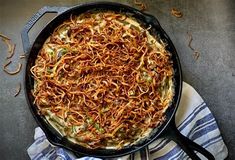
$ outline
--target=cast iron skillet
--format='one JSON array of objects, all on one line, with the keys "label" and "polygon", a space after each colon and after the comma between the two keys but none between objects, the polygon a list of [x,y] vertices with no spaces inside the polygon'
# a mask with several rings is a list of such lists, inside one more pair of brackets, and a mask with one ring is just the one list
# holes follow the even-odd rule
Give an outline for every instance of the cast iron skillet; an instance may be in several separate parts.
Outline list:
[{"label": "cast iron skillet", "polygon": [[[160,137],[164,137],[174,141],[179,144],[184,151],[193,159],[201,159],[195,154],[194,150],[199,152],[209,159],[214,159],[213,155],[205,149],[182,135],[177,129],[175,125],[175,114],[180,100],[182,88],[182,76],[180,62],[175,48],[170,39],[160,25],[158,21],[155,17],[128,6],[122,4],[109,2],[96,2],[94,3],[88,3],[69,8],[67,7],[44,7],[37,12],[28,22],[23,29],[21,33],[24,51],[27,53],[27,61],[25,73],[25,88],[26,98],[31,111],[38,124],[42,128],[50,142],[55,145],[66,148],[79,155],[86,155],[104,158],[118,157],[133,153],[142,149],[147,150],[149,144]],[[166,110],[166,119],[160,127],[154,129],[151,135],[136,145],[126,147],[120,150],[96,149],[92,150],[70,142],[66,138],[61,136],[57,131],[46,122],[44,118],[38,115],[36,107],[33,103],[34,99],[31,92],[33,88],[34,82],[29,69],[34,65],[37,55],[43,44],[56,27],[68,19],[71,14],[77,15],[91,9],[102,10],[111,10],[129,14],[136,18],[139,22],[147,28],[151,25],[152,27],[150,31],[152,35],[154,35],[160,38],[168,44],[167,49],[172,55],[173,66],[175,73],[174,77],[175,93],[171,106]],[[45,13],[57,13],[58,15],[42,29],[42,30],[32,45],[30,44],[28,34],[29,31],[33,26]]]}]

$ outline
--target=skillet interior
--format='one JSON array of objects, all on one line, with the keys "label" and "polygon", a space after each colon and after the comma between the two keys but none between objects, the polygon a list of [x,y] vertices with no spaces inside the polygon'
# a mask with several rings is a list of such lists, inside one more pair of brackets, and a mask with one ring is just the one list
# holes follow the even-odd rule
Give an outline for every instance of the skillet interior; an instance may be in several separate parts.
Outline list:
[{"label": "skillet interior", "polygon": [[[114,157],[121,156],[132,153],[146,146],[158,137],[163,130],[165,129],[169,122],[172,118],[178,106],[179,101],[181,93],[182,82],[182,78],[180,64],[178,56],[176,51],[170,39],[161,27],[158,22],[153,16],[142,13],[134,8],[116,3],[106,2],[101,2],[97,3],[92,3],[76,6],[68,10],[54,18],[40,33],[33,44],[28,56],[26,67],[25,78],[25,91],[28,103],[33,114],[39,125],[43,130],[46,134],[49,141],[55,145],[61,146],[81,155],[87,155],[105,158],[110,157]],[[38,53],[47,38],[48,38],[55,28],[69,18],[71,14],[76,15],[93,9],[98,10],[110,10],[114,11],[119,12],[133,16],[140,23],[146,28],[150,25],[152,26],[150,33],[155,36],[161,38],[164,42],[168,44],[166,48],[172,55],[173,66],[175,71],[174,76],[175,95],[174,95],[171,106],[167,109],[166,114],[166,119],[160,127],[154,129],[150,135],[150,136],[135,145],[131,146],[118,150],[96,149],[94,150],[88,149],[77,144],[73,144],[65,138],[59,135],[59,133],[45,121],[43,117],[39,116],[37,113],[37,107],[33,104],[34,98],[31,92],[33,88],[34,84],[34,80],[31,76],[30,69],[34,64]]]}]

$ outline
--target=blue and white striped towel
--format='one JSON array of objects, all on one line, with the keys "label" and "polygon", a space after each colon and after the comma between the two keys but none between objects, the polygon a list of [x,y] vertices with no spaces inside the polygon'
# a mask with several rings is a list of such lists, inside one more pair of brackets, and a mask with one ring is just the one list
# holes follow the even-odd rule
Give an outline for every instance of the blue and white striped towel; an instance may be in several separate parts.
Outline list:
[{"label": "blue and white striped towel", "polygon": [[[188,84],[184,82],[183,87],[182,95],[179,107],[176,114],[176,123],[177,127],[181,133],[205,148],[214,155],[215,159],[221,160],[226,158],[228,154],[227,148],[223,140],[216,122],[215,119],[206,104],[197,92]],[[30,158],[34,160],[75,160],[76,158],[73,154],[64,149],[51,145],[46,138],[45,135],[41,129],[38,126],[35,130],[35,134],[34,136],[35,142],[29,147],[27,151]],[[158,139],[149,145],[150,155],[150,159],[168,160],[169,159],[189,159],[188,157],[181,149],[177,144],[172,141],[165,139]],[[79,158],[79,160],[97,160],[99,158],[85,157],[83,158]],[[142,156],[138,151],[135,155],[134,159],[141,159]],[[117,158],[120,160],[129,159],[129,156]]]}]

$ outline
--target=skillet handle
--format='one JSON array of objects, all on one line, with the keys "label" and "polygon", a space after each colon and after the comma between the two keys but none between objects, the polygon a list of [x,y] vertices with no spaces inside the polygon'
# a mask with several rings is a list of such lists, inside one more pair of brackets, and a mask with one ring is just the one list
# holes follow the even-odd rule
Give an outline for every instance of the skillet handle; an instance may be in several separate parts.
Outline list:
[{"label": "skillet handle", "polygon": [[174,116],[173,118],[170,122],[170,123],[162,135],[162,137],[168,138],[168,139],[172,140],[177,143],[190,158],[194,160],[200,160],[200,159],[194,151],[197,151],[207,158],[209,160],[213,160],[215,159],[213,155],[204,148],[196,143],[187,138],[180,133],[175,124]]},{"label": "skillet handle", "polygon": [[29,50],[31,45],[29,39],[28,33],[34,25],[44,14],[49,13],[55,13],[59,14],[67,10],[69,8],[67,7],[60,7],[52,6],[54,7],[49,6],[45,6],[39,10],[38,11],[38,12],[34,14],[26,24],[21,32],[21,35],[23,47],[24,52],[27,53]]}]

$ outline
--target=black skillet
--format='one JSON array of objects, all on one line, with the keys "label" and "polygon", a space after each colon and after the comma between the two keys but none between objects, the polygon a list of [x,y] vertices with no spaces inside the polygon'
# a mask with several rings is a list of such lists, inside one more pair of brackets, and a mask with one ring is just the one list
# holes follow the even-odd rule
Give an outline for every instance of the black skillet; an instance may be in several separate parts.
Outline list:
[{"label": "black skillet", "polygon": [[[180,62],[175,48],[170,39],[160,25],[157,19],[153,16],[142,12],[129,6],[117,3],[107,2],[95,2],[80,5],[73,7],[51,7],[47,6],[40,9],[28,22],[23,29],[21,35],[22,36],[23,48],[27,56],[27,61],[25,73],[25,88],[26,98],[31,111],[38,124],[43,130],[51,143],[57,146],[63,147],[81,156],[86,155],[103,158],[109,158],[118,157],[133,153],[140,150],[147,150],[149,144],[158,138],[161,137],[167,138],[176,142],[187,154],[191,159],[200,159],[195,153],[196,150],[209,159],[214,159],[213,155],[205,149],[182,135],[177,129],[175,123],[175,114],[179,104],[182,88],[182,76]],[[70,17],[71,14],[76,15],[89,10],[111,10],[131,15],[145,27],[152,26],[150,30],[151,34],[161,39],[168,44],[167,49],[172,55],[173,66],[175,72],[174,76],[175,92],[171,106],[166,110],[166,119],[160,127],[154,129],[152,133],[146,139],[135,145],[126,147],[120,150],[110,149],[88,149],[77,144],[72,143],[62,136],[52,127],[46,122],[44,118],[38,115],[36,107],[33,103],[34,99],[31,92],[34,85],[34,81],[29,70],[34,64],[38,53],[43,44],[57,26],[61,24]],[[57,13],[57,16],[43,28],[31,46],[28,35],[28,33],[34,25],[45,13]]]}]

